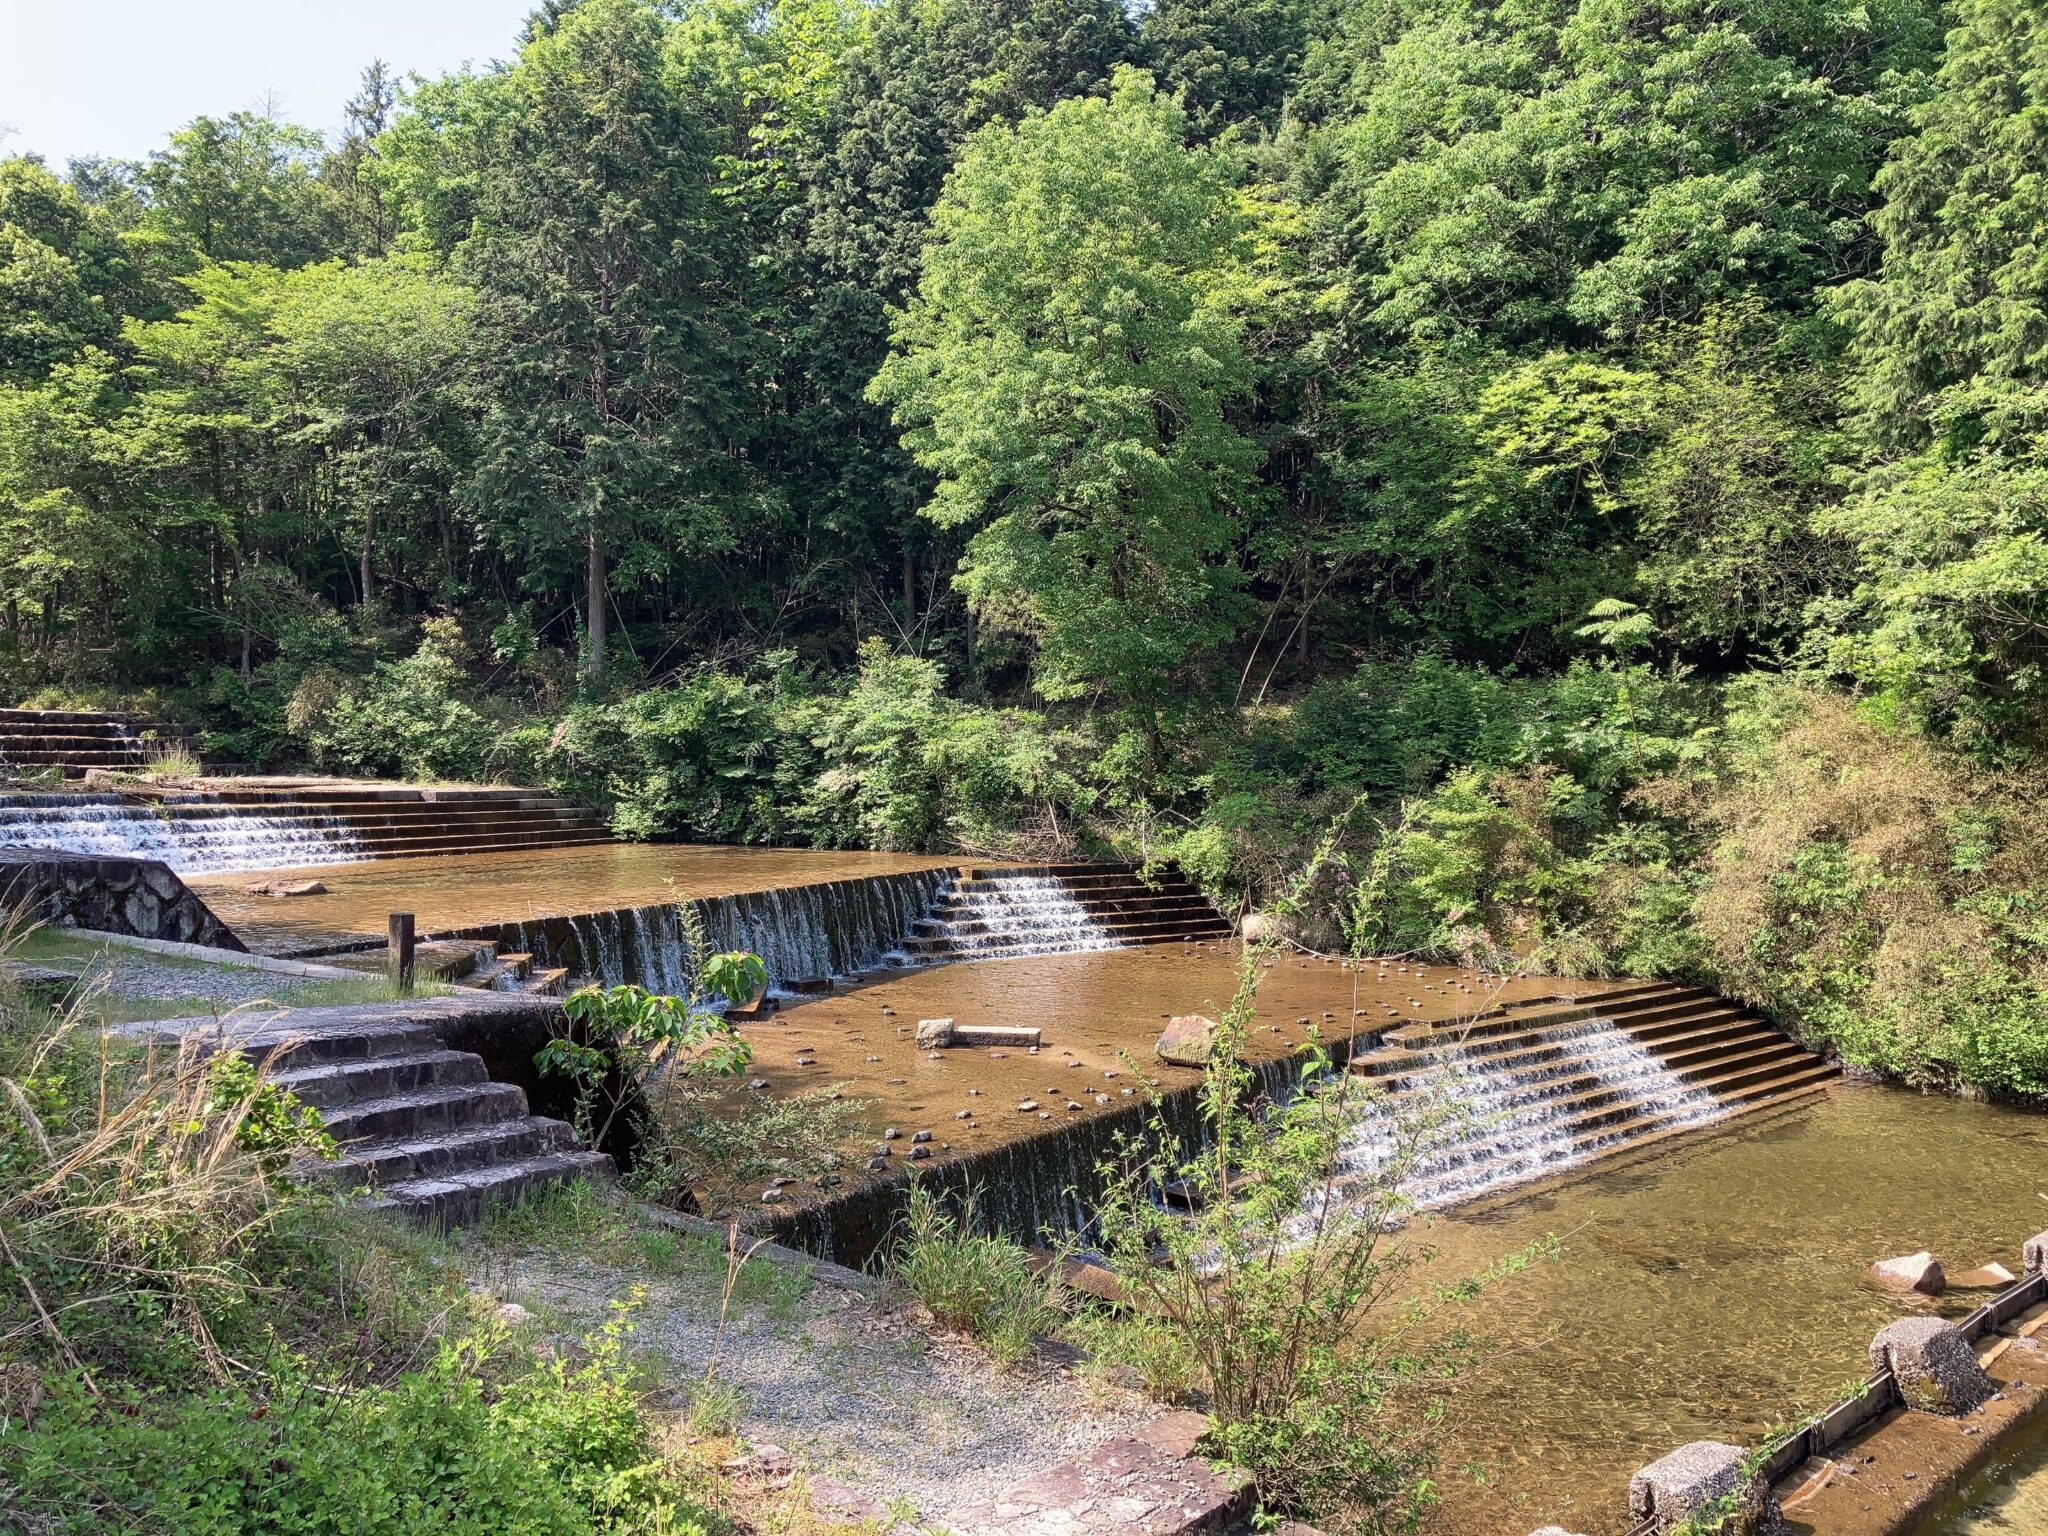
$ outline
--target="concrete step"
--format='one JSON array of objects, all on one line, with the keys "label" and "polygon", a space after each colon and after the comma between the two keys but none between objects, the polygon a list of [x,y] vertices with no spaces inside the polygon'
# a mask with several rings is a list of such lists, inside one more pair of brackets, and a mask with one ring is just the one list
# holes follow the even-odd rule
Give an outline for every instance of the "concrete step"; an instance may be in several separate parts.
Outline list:
[{"label": "concrete step", "polygon": [[[1599,1015],[1552,1023],[1522,1031],[1502,1031],[1460,1040],[1456,1031],[1413,1026],[1386,1033],[1392,1043],[1354,1058],[1353,1069],[1369,1075],[1380,1075],[1437,1059],[1445,1051],[1455,1051],[1462,1057],[1491,1064],[1532,1051],[1567,1048],[1575,1041],[1584,1038]],[[1757,1023],[1755,1015],[1739,1008],[1726,1006],[1718,1008],[1699,1008],[1688,1017],[1641,1026],[1625,1015],[1613,1020],[1617,1028],[1642,1043],[1663,1046],[1742,1023]],[[1406,1042],[1413,1037],[1426,1042],[1413,1047]],[[1409,1029],[1420,1030],[1419,1036],[1410,1037]]]},{"label": "concrete step", "polygon": [[364,1139],[418,1138],[527,1116],[527,1097],[517,1085],[487,1081],[426,1088],[342,1104],[324,1113],[330,1133],[342,1144]]},{"label": "concrete step", "polygon": [[482,1059],[472,1053],[439,1048],[410,1054],[386,1055],[354,1061],[320,1063],[273,1074],[271,1081],[327,1114],[351,1106],[432,1089],[472,1086],[490,1081]]},{"label": "concrete step", "polygon": [[[1575,1071],[1591,1070],[1590,1064],[1609,1060],[1615,1052],[1599,1049],[1599,1037],[1583,1037],[1563,1046],[1539,1046],[1469,1062],[1459,1058],[1427,1058],[1403,1071],[1419,1071],[1431,1066],[1464,1067],[1491,1085],[1510,1087],[1519,1084],[1539,1084]],[[1800,1049],[1779,1032],[1760,1025],[1753,1030],[1725,1032],[1691,1042],[1679,1052],[1656,1049],[1653,1053],[1668,1068],[1723,1060],[1750,1050],[1787,1047],[1796,1053]]]},{"label": "concrete step", "polygon": [[359,1024],[345,1029],[300,1030],[286,1024],[265,1027],[233,1038],[227,1043],[260,1064],[267,1061],[274,1072],[290,1071],[320,1063],[362,1061],[380,1057],[406,1055],[439,1047],[440,1035],[427,1023],[400,1020]]},{"label": "concrete step", "polygon": [[384,1187],[420,1178],[436,1178],[477,1168],[522,1161],[538,1156],[576,1149],[574,1133],[567,1123],[535,1115],[433,1136],[392,1139],[354,1147],[334,1161],[309,1165],[311,1175],[340,1184]]},{"label": "concrete step", "polygon": [[551,1184],[579,1178],[610,1179],[617,1170],[607,1154],[565,1149],[506,1163],[497,1163],[385,1185],[370,1207],[401,1216],[424,1225],[443,1228],[475,1222],[488,1206],[517,1200]]},{"label": "concrete step", "polygon": [[33,724],[55,722],[82,724],[127,721],[130,717],[123,711],[74,711],[8,707],[0,709],[0,724]]}]

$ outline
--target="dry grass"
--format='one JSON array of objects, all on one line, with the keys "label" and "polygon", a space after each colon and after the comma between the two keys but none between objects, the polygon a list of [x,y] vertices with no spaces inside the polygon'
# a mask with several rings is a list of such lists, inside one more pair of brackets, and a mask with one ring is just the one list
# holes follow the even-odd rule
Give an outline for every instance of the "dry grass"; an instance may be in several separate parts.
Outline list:
[{"label": "dry grass", "polygon": [[1696,930],[1719,985],[1798,1024],[1836,1006],[1880,1038],[1897,1037],[1893,1070],[1936,1073],[1959,984],[1990,966],[2013,967],[2006,980],[2048,984],[2048,968],[2011,939],[2006,897],[2024,897],[2048,867],[2048,832],[2041,783],[1984,771],[1919,738],[1882,728],[1842,696],[1815,691],[1788,692],[1775,731],[1761,732],[1732,770],[1707,783],[1654,785],[1645,795],[1659,810],[1684,813],[1713,840],[1693,910]]},{"label": "dry grass", "polygon": [[[242,1147],[238,1135],[256,1094],[222,1102],[216,1076],[193,1050],[131,1045],[103,1034],[88,995],[56,1015],[39,1016],[13,998],[4,1005],[15,1026],[0,1062],[0,1148],[8,1176],[0,1188],[0,1255],[29,1306],[0,1339],[39,1333],[56,1353],[91,1381],[72,1334],[104,1307],[145,1305],[190,1341],[211,1369],[224,1379],[229,1365],[215,1344],[211,1321],[255,1284],[244,1262],[254,1242],[274,1221],[282,1199],[266,1160]],[[62,1295],[35,1284],[37,1274],[65,1276]]]}]

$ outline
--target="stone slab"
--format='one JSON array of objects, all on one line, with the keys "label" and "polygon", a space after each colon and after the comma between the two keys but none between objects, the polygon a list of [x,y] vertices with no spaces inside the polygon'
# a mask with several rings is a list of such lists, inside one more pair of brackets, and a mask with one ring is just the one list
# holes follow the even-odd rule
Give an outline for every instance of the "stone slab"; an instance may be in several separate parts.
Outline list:
[{"label": "stone slab", "polygon": [[1200,1414],[1174,1413],[1153,1421],[1133,1435],[1116,1437],[1081,1457],[1020,1480],[991,1501],[950,1512],[944,1524],[956,1536],[1194,1536],[1222,1532],[1251,1506],[1250,1476],[1238,1469],[1213,1470],[1194,1450],[1208,1423]]}]

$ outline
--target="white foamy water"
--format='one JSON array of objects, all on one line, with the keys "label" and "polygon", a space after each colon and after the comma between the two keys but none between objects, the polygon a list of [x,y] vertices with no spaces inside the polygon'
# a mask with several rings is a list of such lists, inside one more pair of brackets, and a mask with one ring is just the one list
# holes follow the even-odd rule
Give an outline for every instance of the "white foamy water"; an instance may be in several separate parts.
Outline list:
[{"label": "white foamy water", "polygon": [[984,888],[955,890],[954,905],[936,937],[949,941],[956,957],[1023,956],[1116,949],[1122,945],[1077,900],[1060,879],[1049,876],[1004,875],[984,882]]},{"label": "white foamy water", "polygon": [[307,818],[254,815],[229,807],[201,804],[158,807],[132,804],[110,795],[11,797],[0,801],[0,847],[45,847],[81,854],[161,860],[180,876],[353,862],[369,857],[346,822],[334,817]]},{"label": "white foamy water", "polygon": [[1341,1179],[1369,1177],[1396,1157],[1410,1163],[1402,1182],[1403,1194],[1420,1209],[1458,1204],[1488,1192],[1568,1169],[1654,1124],[1659,1130],[1706,1123],[1726,1113],[1717,1098],[1674,1073],[1661,1058],[1610,1021],[1600,1018],[1567,1033],[1491,1051],[1496,1041],[1440,1047],[1407,1071],[1379,1080],[1387,1095],[1362,1109],[1341,1158]]}]

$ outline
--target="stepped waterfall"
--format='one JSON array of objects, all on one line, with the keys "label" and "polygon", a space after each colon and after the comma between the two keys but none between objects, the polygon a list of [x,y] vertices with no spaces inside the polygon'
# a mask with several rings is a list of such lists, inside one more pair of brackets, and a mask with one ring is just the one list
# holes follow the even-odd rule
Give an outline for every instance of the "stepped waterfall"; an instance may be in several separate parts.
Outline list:
[{"label": "stepped waterfall", "polygon": [[[801,980],[851,974],[876,967],[895,951],[904,933],[926,912],[951,878],[947,871],[935,870],[802,885],[692,900],[711,951],[748,950],[763,957],[773,990]],[[674,903],[539,919],[469,931],[462,936],[495,939],[505,948],[531,953],[538,965],[563,967],[614,984],[631,983],[671,994],[686,988],[690,960],[689,943]]]},{"label": "stepped waterfall", "polygon": [[250,814],[234,807],[184,803],[174,808],[140,805],[111,794],[0,796],[0,847],[44,847],[82,855],[160,860],[181,876],[353,862],[367,857],[347,823],[336,817],[279,817]]},{"label": "stepped waterfall", "polygon": [[1038,955],[1114,949],[1121,943],[1079,902],[1065,883],[1053,875],[1009,875],[959,882],[943,917],[932,921],[933,937],[947,943],[951,958]]},{"label": "stepped waterfall", "polygon": [[1362,1106],[1341,1158],[1338,1186],[1370,1175],[1397,1158],[1407,1165],[1403,1193],[1421,1209],[1452,1205],[1585,1162],[1652,1119],[1661,1130],[1707,1123],[1727,1112],[1713,1094],[1691,1084],[1611,1019],[1595,1019],[1544,1047],[1532,1063],[1461,1042],[1430,1051],[1415,1067],[1379,1080],[1385,1091]]}]

